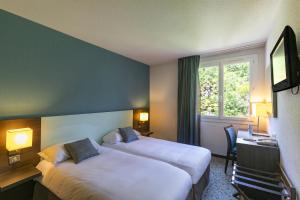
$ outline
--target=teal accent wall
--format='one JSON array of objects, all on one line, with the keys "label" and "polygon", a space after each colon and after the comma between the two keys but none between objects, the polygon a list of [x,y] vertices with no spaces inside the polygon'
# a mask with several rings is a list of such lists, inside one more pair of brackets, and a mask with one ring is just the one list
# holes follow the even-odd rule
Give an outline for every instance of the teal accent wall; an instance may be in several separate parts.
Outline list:
[{"label": "teal accent wall", "polygon": [[54,30],[4,11],[0,9],[0,119],[9,118],[74,114],[108,111],[122,110],[149,106],[149,66],[72,37]]}]

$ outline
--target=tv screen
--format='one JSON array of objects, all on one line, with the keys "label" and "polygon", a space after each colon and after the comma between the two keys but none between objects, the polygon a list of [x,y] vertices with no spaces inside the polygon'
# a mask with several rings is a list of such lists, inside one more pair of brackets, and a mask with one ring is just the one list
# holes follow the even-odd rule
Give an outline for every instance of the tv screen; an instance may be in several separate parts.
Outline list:
[{"label": "tv screen", "polygon": [[286,79],[286,69],[285,54],[284,43],[284,39],[282,38],[273,55],[273,74],[274,84],[276,84]]},{"label": "tv screen", "polygon": [[270,56],[271,58],[271,69],[272,77],[271,75],[272,82],[272,86],[273,92],[276,92],[299,86],[300,80],[299,81],[300,73],[300,64],[297,51],[296,37],[294,31],[290,26],[286,26],[273,49]]}]

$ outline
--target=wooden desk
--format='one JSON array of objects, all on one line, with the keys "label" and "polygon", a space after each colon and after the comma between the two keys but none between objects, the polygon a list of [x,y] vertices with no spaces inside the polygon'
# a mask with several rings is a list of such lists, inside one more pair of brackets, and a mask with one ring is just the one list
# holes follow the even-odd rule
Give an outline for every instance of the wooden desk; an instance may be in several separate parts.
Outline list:
[{"label": "wooden desk", "polygon": [[[237,145],[237,161],[238,165],[249,168],[254,169],[270,172],[277,172],[278,170],[278,165],[280,161],[280,159],[279,148],[277,147],[262,145],[258,145],[256,142],[252,141],[247,141],[242,138],[249,138],[249,135],[247,131],[243,131],[239,130],[238,132]],[[250,138],[255,140],[260,139],[266,137],[258,136],[251,136]]]}]

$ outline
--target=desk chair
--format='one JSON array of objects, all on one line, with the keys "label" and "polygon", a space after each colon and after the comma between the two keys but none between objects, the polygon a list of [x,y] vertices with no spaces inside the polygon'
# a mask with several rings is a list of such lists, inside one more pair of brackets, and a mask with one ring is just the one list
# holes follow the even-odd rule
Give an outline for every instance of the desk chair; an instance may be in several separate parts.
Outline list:
[{"label": "desk chair", "polygon": [[230,126],[224,127],[225,132],[227,140],[227,153],[226,158],[225,169],[224,171],[226,175],[229,160],[232,159],[232,164],[233,166],[235,159],[236,161],[236,148],[237,134],[235,130],[231,124]]}]

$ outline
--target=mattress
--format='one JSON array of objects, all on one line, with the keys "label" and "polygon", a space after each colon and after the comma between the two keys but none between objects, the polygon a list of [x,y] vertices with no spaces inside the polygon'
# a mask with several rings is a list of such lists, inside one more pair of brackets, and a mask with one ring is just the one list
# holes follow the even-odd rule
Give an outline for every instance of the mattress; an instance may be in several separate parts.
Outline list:
[{"label": "mattress", "polygon": [[52,192],[58,196],[61,200],[80,200],[84,199],[89,200],[153,200],[185,200],[192,186],[192,182],[190,177],[186,172],[166,163],[126,153],[103,147],[100,147],[100,155],[93,157],[76,164],[72,160],[68,160],[56,165],[54,165],[44,160],[39,163],[37,168],[42,171],[43,176],[39,181]]},{"label": "mattress", "polygon": [[210,163],[211,159],[211,153],[208,149],[196,146],[183,144],[154,138],[149,137],[139,136],[139,140],[128,143],[121,142],[116,144],[112,144],[104,143],[101,145],[118,150],[136,155],[142,156],[166,162],[183,170],[191,175],[193,184],[197,183],[207,168]]}]

